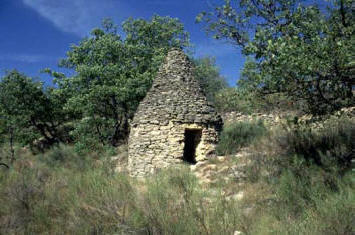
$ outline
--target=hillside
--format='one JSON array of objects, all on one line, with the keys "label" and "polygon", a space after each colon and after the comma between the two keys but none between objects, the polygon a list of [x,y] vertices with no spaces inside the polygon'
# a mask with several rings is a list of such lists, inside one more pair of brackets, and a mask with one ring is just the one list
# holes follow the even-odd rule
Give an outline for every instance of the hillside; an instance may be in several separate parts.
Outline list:
[{"label": "hillside", "polygon": [[[117,161],[124,162],[126,149],[123,145],[117,157],[93,153],[83,156],[76,154],[70,146],[59,146],[43,154],[33,155],[23,148],[16,148],[17,161],[11,170],[1,169],[0,177],[2,184],[0,192],[0,225],[1,233],[8,234],[30,233],[107,234],[194,234],[198,233],[213,234],[347,234],[353,233],[354,205],[354,185],[352,180],[354,172],[345,165],[338,165],[335,161],[342,160],[348,153],[353,159],[354,119],[347,114],[339,117],[333,117],[324,122],[324,127],[308,130],[307,124],[269,126],[267,122],[235,122],[226,127],[222,134],[220,154],[225,154],[195,165],[184,165],[172,167],[142,181],[128,176],[123,167],[119,168],[122,173],[117,173]],[[234,133],[235,139],[231,142],[229,133]],[[322,159],[320,164],[313,163],[318,158]]]}]

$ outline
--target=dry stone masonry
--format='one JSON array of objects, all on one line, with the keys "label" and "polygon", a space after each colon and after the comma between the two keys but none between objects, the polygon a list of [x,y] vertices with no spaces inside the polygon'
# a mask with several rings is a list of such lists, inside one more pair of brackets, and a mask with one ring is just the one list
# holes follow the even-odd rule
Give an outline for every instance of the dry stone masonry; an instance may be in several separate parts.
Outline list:
[{"label": "dry stone masonry", "polygon": [[[287,119],[291,120],[297,117],[299,121],[304,122],[309,122],[313,119],[311,126],[316,128],[322,127],[325,122],[321,120],[315,121],[312,115],[301,114],[296,111],[278,111],[280,112],[266,113],[258,113],[246,114],[239,112],[229,112],[222,114],[222,118],[225,125],[237,122],[248,122],[257,120],[262,121],[270,127],[276,127],[281,124],[285,124]],[[346,107],[348,108],[343,108],[337,112],[332,115],[333,118],[338,117],[346,117],[354,120],[355,114],[355,107]],[[332,120],[329,116],[326,121]]]},{"label": "dry stone masonry", "polygon": [[215,145],[218,140],[218,135],[223,125],[221,117],[217,114],[213,106],[209,104],[198,82],[193,75],[193,66],[185,54],[180,49],[174,49],[169,52],[156,77],[150,90],[139,106],[131,125],[131,130],[129,138],[128,155],[128,170],[132,176],[142,177],[155,172],[159,169],[185,162],[192,164],[205,160],[210,156],[214,155]]}]

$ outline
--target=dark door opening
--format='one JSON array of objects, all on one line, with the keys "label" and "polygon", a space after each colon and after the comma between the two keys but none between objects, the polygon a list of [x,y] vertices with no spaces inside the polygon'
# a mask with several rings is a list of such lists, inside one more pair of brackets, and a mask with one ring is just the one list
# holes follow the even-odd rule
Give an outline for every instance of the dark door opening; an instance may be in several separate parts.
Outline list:
[{"label": "dark door opening", "polygon": [[191,129],[187,129],[185,130],[184,147],[184,151],[183,160],[188,163],[193,164],[197,163],[196,162],[196,149],[201,139],[202,131],[202,130]]}]

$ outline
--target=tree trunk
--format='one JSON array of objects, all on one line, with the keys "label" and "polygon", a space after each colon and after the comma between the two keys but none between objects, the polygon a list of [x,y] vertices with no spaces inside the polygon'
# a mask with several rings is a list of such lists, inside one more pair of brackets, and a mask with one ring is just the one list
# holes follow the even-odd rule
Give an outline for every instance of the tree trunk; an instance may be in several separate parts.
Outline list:
[{"label": "tree trunk", "polygon": [[14,131],[12,127],[11,126],[9,130],[10,136],[10,163],[13,164],[15,160],[14,142]]}]

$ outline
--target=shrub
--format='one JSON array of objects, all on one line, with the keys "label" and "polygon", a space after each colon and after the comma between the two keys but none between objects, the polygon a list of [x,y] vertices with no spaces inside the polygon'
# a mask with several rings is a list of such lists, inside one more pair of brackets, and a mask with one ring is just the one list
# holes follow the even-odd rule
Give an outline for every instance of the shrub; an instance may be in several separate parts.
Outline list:
[{"label": "shrub", "polygon": [[45,153],[38,155],[38,159],[49,167],[54,168],[62,167],[74,170],[90,170],[98,164],[104,164],[108,171],[113,169],[107,169],[112,168],[110,160],[110,156],[116,155],[116,151],[110,146],[105,146],[105,148],[98,152],[92,152],[88,154],[81,154],[77,152],[75,146],[65,145],[61,145],[61,144],[53,147]]},{"label": "shrub", "polygon": [[89,168],[92,164],[94,159],[91,157],[87,155],[79,155],[75,150],[73,147],[65,145],[57,145],[59,146],[55,146],[51,149],[45,153],[39,155],[39,159],[50,167],[57,167],[74,168],[82,170]]},{"label": "shrub", "polygon": [[254,121],[252,122],[239,122],[232,124],[229,126],[225,127],[221,134],[220,141],[217,147],[217,153],[225,155],[226,154],[233,154],[237,152],[241,148],[246,146],[250,144],[262,136],[266,133],[266,129],[264,125],[261,121]]},{"label": "shrub", "polygon": [[330,167],[335,164],[338,164],[344,168],[349,168],[351,163],[351,159],[355,157],[354,153],[355,145],[354,138],[355,140],[355,123],[349,119],[345,118],[339,119],[331,119],[325,122],[322,127],[316,128],[312,128],[310,125],[302,123],[298,123],[285,131],[277,138],[278,144],[283,148],[287,150],[286,154],[291,156],[295,154],[302,156],[307,160],[326,167]]}]

